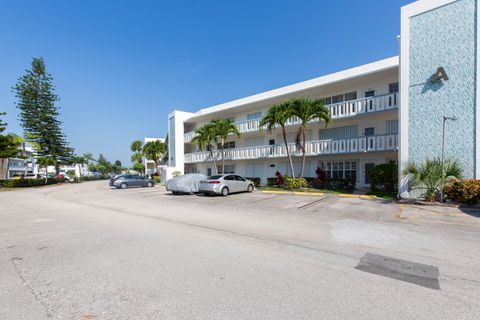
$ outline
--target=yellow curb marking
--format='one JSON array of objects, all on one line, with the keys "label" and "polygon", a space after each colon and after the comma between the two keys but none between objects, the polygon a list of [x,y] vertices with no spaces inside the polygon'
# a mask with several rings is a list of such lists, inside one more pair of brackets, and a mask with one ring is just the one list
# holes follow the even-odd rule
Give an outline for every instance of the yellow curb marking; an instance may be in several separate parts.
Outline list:
[{"label": "yellow curb marking", "polygon": [[288,194],[288,192],[284,191],[263,191],[262,189],[262,193],[266,193],[279,194]]},{"label": "yellow curb marking", "polygon": [[323,196],[326,194],[322,193],[308,192],[293,192],[294,195],[308,195],[319,196]]},{"label": "yellow curb marking", "polygon": [[338,194],[339,197],[348,198],[353,198],[370,199],[376,199],[379,197],[372,195],[366,195],[348,194]]}]

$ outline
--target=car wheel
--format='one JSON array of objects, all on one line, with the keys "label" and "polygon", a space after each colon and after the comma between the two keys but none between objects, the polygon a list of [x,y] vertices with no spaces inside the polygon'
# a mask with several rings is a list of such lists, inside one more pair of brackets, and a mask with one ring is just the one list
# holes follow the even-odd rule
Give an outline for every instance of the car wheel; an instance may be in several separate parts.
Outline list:
[{"label": "car wheel", "polygon": [[126,189],[127,188],[127,184],[126,183],[122,183],[120,186],[121,189]]},{"label": "car wheel", "polygon": [[147,185],[147,187],[153,187],[153,183],[152,182],[148,182]]},{"label": "car wheel", "polygon": [[229,189],[227,187],[223,187],[221,190],[221,195],[225,197],[226,195],[227,197],[229,193]]},{"label": "car wheel", "polygon": [[251,193],[252,191],[253,193],[254,187],[254,186],[250,184],[247,189],[247,192]]}]

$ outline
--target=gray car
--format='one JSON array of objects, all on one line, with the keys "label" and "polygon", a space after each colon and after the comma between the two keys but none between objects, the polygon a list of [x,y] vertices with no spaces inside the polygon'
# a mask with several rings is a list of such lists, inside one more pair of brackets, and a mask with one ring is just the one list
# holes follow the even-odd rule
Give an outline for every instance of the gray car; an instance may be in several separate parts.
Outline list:
[{"label": "gray car", "polygon": [[125,189],[129,187],[153,187],[155,182],[151,179],[146,178],[138,175],[133,175],[127,174],[117,178],[117,179],[113,181],[113,186],[117,188]]},{"label": "gray car", "polygon": [[209,194],[216,194],[226,196],[231,193],[242,192],[253,192],[254,188],[254,184],[253,182],[238,175],[232,174],[225,174],[221,175],[217,175],[211,176],[207,179],[200,182],[199,191],[200,193]]}]

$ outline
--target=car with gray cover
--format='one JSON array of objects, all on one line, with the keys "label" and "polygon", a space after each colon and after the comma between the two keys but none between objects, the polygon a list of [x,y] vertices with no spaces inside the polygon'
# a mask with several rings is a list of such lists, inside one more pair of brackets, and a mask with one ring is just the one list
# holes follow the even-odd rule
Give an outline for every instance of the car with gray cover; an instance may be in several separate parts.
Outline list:
[{"label": "car with gray cover", "polygon": [[201,181],[206,179],[207,175],[195,173],[190,173],[192,174],[187,174],[176,177],[168,180],[166,186],[166,190],[171,192],[174,194],[193,194],[199,192],[199,186]]}]

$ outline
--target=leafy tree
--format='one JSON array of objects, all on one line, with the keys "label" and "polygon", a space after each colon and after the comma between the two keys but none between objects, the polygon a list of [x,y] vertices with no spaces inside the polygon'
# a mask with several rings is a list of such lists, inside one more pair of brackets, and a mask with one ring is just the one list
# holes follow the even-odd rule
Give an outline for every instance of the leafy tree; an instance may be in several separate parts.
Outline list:
[{"label": "leafy tree", "polygon": [[423,197],[428,201],[435,201],[438,197],[439,192],[447,180],[461,178],[462,174],[462,170],[458,161],[454,160],[445,160],[443,164],[441,160],[437,158],[433,159],[434,160],[428,159],[420,164],[410,161],[406,162],[404,169],[402,170],[402,174],[407,177],[411,187],[416,188],[420,188],[425,190]]},{"label": "leafy tree", "polygon": [[211,122],[213,132],[214,132],[215,136],[219,138],[221,145],[220,144],[221,149],[222,169],[222,174],[224,174],[225,164],[224,160],[225,156],[224,147],[225,142],[229,134],[233,134],[240,138],[240,133],[238,129],[232,120],[228,119],[218,119]]},{"label": "leafy tree", "polygon": [[215,133],[213,125],[209,123],[195,130],[195,135],[192,140],[192,143],[196,144],[200,150],[206,150],[209,152],[211,160],[212,160],[215,174],[218,174],[218,171],[216,163],[216,158],[213,152],[213,148],[212,141],[216,146],[217,142],[217,137]]},{"label": "leafy tree", "polygon": [[103,154],[99,154],[99,156],[95,167],[96,171],[97,172],[99,172],[103,175],[105,175],[113,172],[113,167],[112,165]]},{"label": "leafy tree", "polygon": [[133,165],[133,169],[139,173],[141,173],[145,171],[145,167],[143,163],[135,162]]},{"label": "leafy tree", "polygon": [[150,160],[155,162],[157,172],[159,173],[159,169],[158,168],[161,164],[161,160],[166,149],[166,147],[164,143],[160,141],[156,140],[157,141],[151,141],[146,143],[143,147],[142,152],[146,159]]},{"label": "leafy tree", "polygon": [[26,70],[26,74],[17,80],[17,84],[12,88],[16,95],[17,100],[16,104],[18,109],[20,110],[19,119],[24,130],[25,136],[29,136],[33,142],[40,146],[40,150],[37,151],[39,157],[54,158],[57,175],[59,172],[59,167],[61,163],[66,163],[72,155],[73,151],[69,146],[66,137],[61,128],[61,121],[58,119],[60,115],[58,106],[55,105],[59,100],[58,96],[54,93],[53,77],[46,72],[46,68],[42,58],[33,58],[31,66],[31,70]]},{"label": "leafy tree", "polygon": [[[21,144],[21,138],[13,134],[9,134],[5,135],[1,134],[5,131],[7,124],[0,119],[0,179],[6,179],[8,170],[9,162],[9,158],[15,156],[19,151],[18,149]],[[5,115],[5,113],[0,113],[0,116]]]},{"label": "leafy tree", "polygon": [[286,131],[285,127],[288,120],[290,116],[291,109],[291,105],[288,101],[287,103],[277,104],[270,107],[266,113],[260,121],[260,125],[263,129],[265,126],[270,134],[278,125],[282,130],[282,134],[287,155],[289,162],[292,177],[295,177],[294,167],[291,154],[288,145]]},{"label": "leafy tree", "polygon": [[113,171],[116,175],[117,174],[121,173],[123,169],[122,164],[120,160],[116,160],[113,165]]},{"label": "leafy tree", "polygon": [[296,138],[296,146],[302,153],[302,161],[300,178],[304,178],[304,174],[306,155],[306,138],[307,126],[310,121],[315,120],[324,121],[327,127],[331,121],[331,114],[329,109],[324,104],[323,100],[317,99],[313,100],[305,98],[301,98],[299,99],[290,100],[290,115],[298,117],[300,121],[300,125],[297,131]]},{"label": "leafy tree", "polygon": [[[135,164],[138,163],[143,165],[142,162],[142,156],[143,158],[142,149],[142,145],[143,145],[142,141],[138,140],[134,140],[131,144],[130,148],[133,153],[132,157],[131,155],[131,160],[135,168]],[[141,167],[137,165],[137,168]],[[140,174],[140,172],[138,169],[137,172],[138,170]]]},{"label": "leafy tree", "polygon": [[55,159],[51,157],[40,157],[38,158],[37,159],[37,163],[39,164],[40,168],[44,168],[45,172],[45,184],[47,183],[48,175],[48,167],[51,166],[56,166],[56,164],[57,164]]}]

